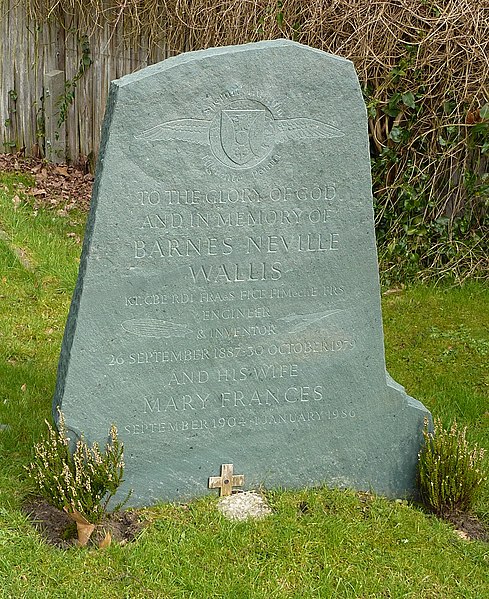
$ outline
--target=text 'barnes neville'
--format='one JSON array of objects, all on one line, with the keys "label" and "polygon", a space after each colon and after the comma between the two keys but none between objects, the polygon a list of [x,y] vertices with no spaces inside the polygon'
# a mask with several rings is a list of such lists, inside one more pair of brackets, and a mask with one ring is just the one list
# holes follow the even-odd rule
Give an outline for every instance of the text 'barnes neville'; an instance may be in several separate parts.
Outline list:
[{"label": "text 'barnes neville'", "polygon": [[[283,255],[293,252],[308,254],[321,252],[338,251],[340,246],[340,233],[303,233],[291,236],[277,235],[267,235],[249,236],[239,243],[229,237],[220,239],[212,237],[202,238],[160,238],[152,241],[138,240],[134,241],[134,259],[138,261],[153,261],[161,259],[204,258],[215,256],[230,257],[234,254],[241,257],[243,254],[262,258]],[[282,262],[276,261],[269,265],[265,262],[252,262],[245,264],[240,259],[239,263],[196,265],[188,265],[194,282],[232,282],[278,280],[282,277]]]}]

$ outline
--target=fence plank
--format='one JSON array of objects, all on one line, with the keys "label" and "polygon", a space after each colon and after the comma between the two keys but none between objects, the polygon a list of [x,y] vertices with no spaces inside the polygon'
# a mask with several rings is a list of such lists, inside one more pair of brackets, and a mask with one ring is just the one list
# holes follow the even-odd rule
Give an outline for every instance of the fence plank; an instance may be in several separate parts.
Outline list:
[{"label": "fence plank", "polygon": [[54,70],[45,74],[44,81],[44,96],[45,140],[45,151],[47,160],[54,163],[66,162],[66,138],[65,123],[59,124],[60,110],[56,100],[64,93],[65,79],[64,71]]}]

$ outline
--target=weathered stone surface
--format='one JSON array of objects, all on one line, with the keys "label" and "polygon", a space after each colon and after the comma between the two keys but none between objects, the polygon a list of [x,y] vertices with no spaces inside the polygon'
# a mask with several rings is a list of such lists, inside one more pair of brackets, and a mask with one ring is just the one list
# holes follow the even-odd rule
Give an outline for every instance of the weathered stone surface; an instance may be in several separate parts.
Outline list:
[{"label": "weathered stone surface", "polygon": [[366,112],[352,62],[289,41],[278,40],[242,46],[212,49],[171,58],[113,83],[107,108],[101,153],[79,276],[61,354],[55,403],[61,405],[70,429],[102,442],[111,422],[117,424],[126,449],[126,488],[133,487],[133,504],[147,504],[159,499],[179,499],[208,493],[208,479],[226,462],[245,477],[245,487],[298,487],[322,484],[353,487],[397,496],[412,493],[425,409],[386,374],[373,217]]}]

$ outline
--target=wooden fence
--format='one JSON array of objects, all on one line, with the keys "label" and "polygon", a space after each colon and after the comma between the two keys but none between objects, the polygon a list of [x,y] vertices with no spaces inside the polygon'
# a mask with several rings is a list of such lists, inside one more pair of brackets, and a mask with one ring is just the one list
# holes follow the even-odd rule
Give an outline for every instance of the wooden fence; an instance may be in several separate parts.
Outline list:
[{"label": "wooden fence", "polygon": [[[64,81],[69,83],[77,74],[83,54],[77,16],[63,13],[40,25],[30,19],[22,0],[0,0],[0,152],[24,151],[26,155],[47,155],[44,114],[45,102],[45,74],[58,70],[64,72]],[[118,32],[111,30],[107,26],[90,32],[88,39],[89,56],[85,47],[85,57],[89,57],[92,62],[76,84],[74,102],[67,108],[65,134],[61,126],[56,134],[66,151],[64,156],[57,156],[75,163],[93,163],[98,146],[106,99],[110,81],[166,58],[165,48],[155,47],[149,48],[144,39],[133,39],[129,48]],[[51,105],[59,105],[61,98],[51,101]],[[58,118],[54,118],[54,126],[58,126]]]},{"label": "wooden fence", "polygon": [[[98,147],[109,82],[179,52],[215,46],[284,37],[352,59],[368,97],[372,146],[380,158],[384,149],[395,149],[398,157],[378,190],[389,195],[404,184],[403,171],[414,187],[430,182],[429,197],[452,195],[454,176],[460,198],[465,197],[462,183],[467,180],[466,171],[479,177],[480,167],[472,165],[486,160],[479,119],[487,119],[489,62],[489,22],[487,18],[488,0],[449,0],[434,8],[424,0],[387,0],[380,2],[360,2],[356,0],[255,0],[245,3],[231,0],[85,0],[0,0],[0,152],[24,149],[25,153],[47,155],[55,140],[69,161],[93,163]],[[57,127],[59,116],[49,114],[60,105],[79,74],[73,105],[67,105],[65,129]],[[409,140],[398,146],[392,131],[408,135]],[[42,13],[30,19],[27,6]],[[59,79],[58,89],[49,89]],[[81,75],[80,64],[88,66]]]}]

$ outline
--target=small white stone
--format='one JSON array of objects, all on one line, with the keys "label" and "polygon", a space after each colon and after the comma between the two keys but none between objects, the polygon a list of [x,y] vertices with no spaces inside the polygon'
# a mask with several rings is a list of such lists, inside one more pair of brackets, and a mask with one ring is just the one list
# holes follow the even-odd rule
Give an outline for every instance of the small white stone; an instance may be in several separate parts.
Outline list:
[{"label": "small white stone", "polygon": [[218,502],[218,510],[227,518],[233,520],[245,520],[250,518],[257,519],[263,518],[272,513],[264,498],[256,492],[241,492],[229,496],[221,497]]}]

